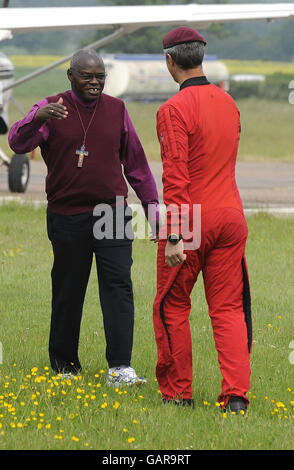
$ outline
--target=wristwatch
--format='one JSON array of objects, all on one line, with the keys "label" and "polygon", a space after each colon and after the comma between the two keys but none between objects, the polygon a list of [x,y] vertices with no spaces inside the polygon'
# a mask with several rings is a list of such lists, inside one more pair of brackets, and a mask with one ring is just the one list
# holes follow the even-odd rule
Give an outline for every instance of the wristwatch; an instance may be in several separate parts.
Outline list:
[{"label": "wristwatch", "polygon": [[168,241],[173,244],[177,244],[182,238],[182,235],[178,234],[173,234],[173,233],[168,235]]}]

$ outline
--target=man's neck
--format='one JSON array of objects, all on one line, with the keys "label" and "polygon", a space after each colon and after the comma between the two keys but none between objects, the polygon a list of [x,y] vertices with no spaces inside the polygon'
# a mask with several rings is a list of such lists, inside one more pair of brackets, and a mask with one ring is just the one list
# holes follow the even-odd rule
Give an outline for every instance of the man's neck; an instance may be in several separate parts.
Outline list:
[{"label": "man's neck", "polygon": [[71,89],[70,91],[73,98],[76,101],[84,106],[91,108],[95,106],[96,102],[96,100],[90,101],[86,101],[81,98]]},{"label": "man's neck", "polygon": [[180,86],[187,80],[191,78],[197,77],[204,76],[204,72],[203,71],[202,66],[201,66],[186,70],[179,70],[179,74],[177,78],[177,82],[178,82]]}]

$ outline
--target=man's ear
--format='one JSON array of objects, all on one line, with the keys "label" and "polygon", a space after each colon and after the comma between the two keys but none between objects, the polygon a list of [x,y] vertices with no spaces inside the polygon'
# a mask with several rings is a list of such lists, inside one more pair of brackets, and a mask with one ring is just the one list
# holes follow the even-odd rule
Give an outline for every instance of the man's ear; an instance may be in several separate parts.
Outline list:
[{"label": "man's ear", "polygon": [[70,82],[71,80],[72,82],[72,73],[71,69],[68,69],[67,72],[67,76]]},{"label": "man's ear", "polygon": [[174,65],[174,62],[172,57],[168,52],[166,55],[166,61],[167,65]]}]

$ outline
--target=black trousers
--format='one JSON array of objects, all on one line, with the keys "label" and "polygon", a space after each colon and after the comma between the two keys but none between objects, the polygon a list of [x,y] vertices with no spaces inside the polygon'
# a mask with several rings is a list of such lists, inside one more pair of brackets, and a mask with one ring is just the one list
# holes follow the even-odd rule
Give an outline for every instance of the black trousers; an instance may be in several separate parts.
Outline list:
[{"label": "black trousers", "polygon": [[[116,220],[116,208],[112,209],[113,224],[113,238],[104,239],[98,239],[94,236],[93,228],[98,221],[103,219],[94,216],[92,212],[69,216],[59,215],[47,210],[47,224],[48,236],[52,244],[54,256],[54,261],[51,274],[52,280],[52,308],[49,345],[49,355],[52,368],[57,372],[76,372],[81,370],[81,364],[78,357],[78,347],[83,306],[94,254],[96,262],[100,301],[103,315],[103,319],[106,342],[106,357],[109,367],[113,367],[121,365],[130,365],[133,342],[134,314],[133,293],[131,277],[132,255],[132,240],[130,233],[131,215],[123,215],[122,226],[117,227]],[[128,237],[121,238],[122,229],[127,224],[128,228]]]}]

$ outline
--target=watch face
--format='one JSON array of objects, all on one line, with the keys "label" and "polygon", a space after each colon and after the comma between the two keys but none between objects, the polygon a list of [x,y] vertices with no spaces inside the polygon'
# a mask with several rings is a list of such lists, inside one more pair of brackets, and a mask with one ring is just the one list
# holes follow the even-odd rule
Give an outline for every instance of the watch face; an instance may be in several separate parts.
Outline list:
[{"label": "watch face", "polygon": [[179,236],[175,234],[172,234],[168,236],[168,240],[172,243],[177,243],[179,240]]}]

